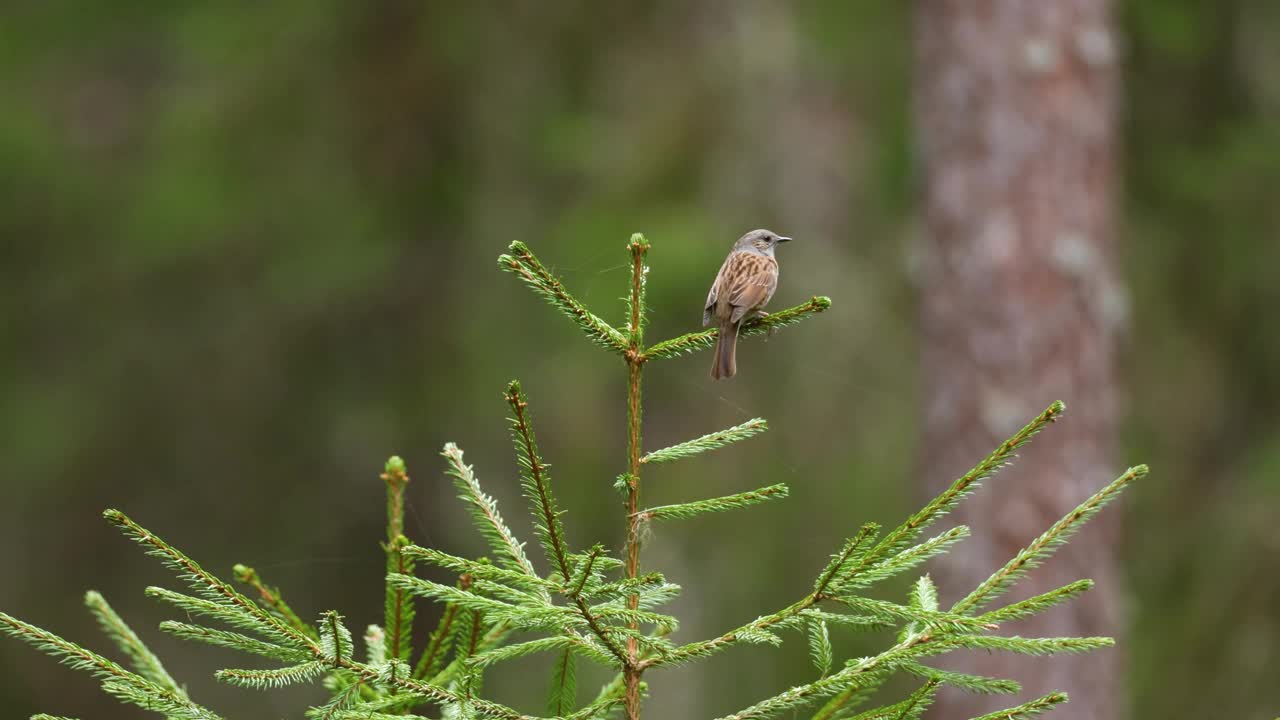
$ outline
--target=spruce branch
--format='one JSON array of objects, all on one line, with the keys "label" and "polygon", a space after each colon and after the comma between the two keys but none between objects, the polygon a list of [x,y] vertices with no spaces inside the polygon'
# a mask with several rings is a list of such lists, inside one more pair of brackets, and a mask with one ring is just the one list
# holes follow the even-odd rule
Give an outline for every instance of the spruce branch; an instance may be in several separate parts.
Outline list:
[{"label": "spruce branch", "polygon": [[343,667],[345,662],[350,660],[354,652],[354,645],[351,632],[342,622],[342,616],[335,611],[327,611],[321,616],[320,629],[320,654],[324,661],[336,668]]},{"label": "spruce branch", "polygon": [[142,676],[129,671],[109,659],[47,631],[0,612],[0,631],[24,642],[73,669],[87,672],[102,681],[103,689],[122,701],[150,710],[184,720],[222,720],[215,713],[164,687]]},{"label": "spruce branch", "polygon": [[296,665],[275,669],[223,669],[216,672],[215,677],[222,682],[251,689],[264,690],[274,689],[297,684],[309,683],[327,670],[327,664],[317,659]]},{"label": "spruce branch", "polygon": [[705,514],[738,509],[760,504],[771,500],[787,498],[790,489],[784,484],[777,484],[755,490],[731,495],[671,505],[659,506],[641,511],[637,517],[641,522],[691,518]]},{"label": "spruce branch", "polygon": [[[571,635],[546,637],[524,642],[505,645],[487,651],[472,654],[466,661],[469,666],[485,668],[504,662],[540,652],[560,652],[584,644],[580,638]],[[606,655],[606,665],[609,659]]]},{"label": "spruce branch", "polygon": [[572,577],[568,579],[564,590],[565,594],[571,598],[576,598],[582,594],[588,581],[593,577],[592,573],[597,561],[605,551],[603,545],[597,544],[590,549],[587,555],[579,561]]},{"label": "spruce branch", "polygon": [[1087,591],[1093,587],[1093,580],[1082,579],[1058,588],[980,615],[977,619],[989,622],[998,623],[1021,619],[1037,614],[1057,605],[1068,601]]},{"label": "spruce branch", "polygon": [[291,638],[279,632],[277,628],[262,622],[259,618],[240,611],[236,608],[231,608],[206,599],[189,596],[166,589],[152,586],[145,589],[145,595],[170,605],[187,614],[208,617],[236,628],[255,633],[273,643],[292,648]]},{"label": "spruce branch", "polygon": [[500,563],[536,579],[538,575],[524,551],[524,543],[518,541],[502,518],[495,500],[483,492],[471,466],[465,464],[462,451],[453,443],[447,443],[442,453],[448,464],[447,473],[454,479],[454,483],[460,492],[459,496],[466,504],[480,533],[485,537]]},{"label": "spruce branch", "polygon": [[1021,691],[1021,685],[1013,680],[996,678],[938,669],[912,661],[900,663],[899,668],[909,674],[926,679],[935,679],[943,683],[974,694],[1015,694]]},{"label": "spruce branch", "polygon": [[565,648],[559,653],[553,666],[547,704],[547,714],[552,717],[562,716],[571,713],[576,704],[576,656],[571,648]]},{"label": "spruce branch", "polygon": [[240,634],[166,619],[160,625],[160,629],[180,638],[233,649],[250,654],[296,663],[307,661],[311,655],[303,650],[285,647]]},{"label": "spruce branch", "polygon": [[[386,485],[387,497],[387,540],[383,547],[386,554],[386,571],[389,576],[395,574],[412,574],[414,569],[412,558],[401,551],[410,543],[404,534],[404,490],[410,480],[403,459],[393,455],[386,463],[381,478]],[[387,583],[385,589],[384,629],[386,659],[408,662],[411,654],[410,642],[415,611],[414,604],[408,601],[404,591]]]},{"label": "spruce branch", "polygon": [[[629,296],[630,327],[635,330],[629,334],[624,355],[627,365],[627,470],[624,476],[626,480],[626,505],[625,576],[629,581],[640,577],[641,523],[637,517],[640,502],[642,438],[642,380],[645,361],[642,333],[645,311],[643,301],[646,279],[644,261],[649,243],[642,237],[633,237],[628,247],[632,257],[632,273]],[[623,701],[627,720],[639,720],[642,689],[641,645],[638,632],[640,623],[632,620],[628,625],[631,634],[626,641],[626,656],[623,669],[624,689]],[[641,600],[638,590],[627,597],[627,608],[637,610]]]},{"label": "spruce branch", "polygon": [[[936,654],[932,636],[925,634],[916,634],[902,641],[874,657],[863,658],[849,663],[843,669],[824,678],[802,685],[796,686],[734,714],[722,717],[716,720],[762,720],[806,705],[818,699],[834,695],[853,686],[872,681],[876,674],[896,668],[901,662],[930,654]],[[839,714],[829,714],[824,717],[835,718]]]},{"label": "spruce branch", "polygon": [[960,525],[902,551],[897,554],[863,569],[861,565],[852,572],[842,575],[833,590],[837,591],[849,588],[864,588],[915,567],[932,558],[949,551],[953,545],[969,536],[970,532],[967,526]]},{"label": "spruce branch", "polygon": [[1022,705],[983,715],[971,720],[1019,720],[1042,714],[1057,705],[1068,702],[1067,693],[1053,692]]},{"label": "spruce branch", "polygon": [[[557,569],[566,583],[572,576],[564,540],[564,529],[559,517],[561,513],[551,489],[548,465],[540,458],[527,404],[518,381],[513,380],[507,387],[506,399],[513,412],[512,431],[521,470],[522,487],[537,520],[534,526],[549,560]],[[629,663],[628,657],[606,628],[601,624],[581,597],[573,597],[573,602],[590,629],[619,661],[623,667]]]},{"label": "spruce branch", "polygon": [[974,610],[1008,590],[1026,571],[1037,566],[1051,555],[1074,534],[1082,524],[1090,519],[1105,505],[1112,500],[1131,482],[1144,476],[1149,472],[1146,464],[1130,468],[1115,480],[1100,490],[1053,525],[1044,533],[1016,555],[1004,566],[953,606],[953,612],[968,612]]},{"label": "spruce branch", "polygon": [[130,660],[137,673],[147,679],[183,698],[187,697],[185,690],[175,682],[164,667],[159,658],[149,649],[97,591],[87,591],[84,601],[104,632]]},{"label": "spruce branch", "polygon": [[288,645],[315,651],[319,649],[312,639],[300,631],[287,625],[224,582],[211,574],[185,555],[117,510],[108,510],[103,513],[105,518],[146,549],[148,554],[158,558],[175,572],[194,589],[211,602],[229,611],[257,621]]},{"label": "spruce branch", "polygon": [[645,301],[648,267],[643,263],[650,246],[646,238],[640,233],[634,233],[627,246],[632,258],[632,286],[627,296],[628,346],[639,347],[643,346],[643,332],[646,324]]},{"label": "spruce branch", "polygon": [[831,560],[815,581],[812,596],[815,600],[821,599],[837,579],[844,574],[844,569],[861,547],[871,539],[879,529],[879,525],[875,523],[865,523],[854,536],[848,539],[842,549],[837,553],[833,555]]},{"label": "spruce branch", "polygon": [[830,671],[833,660],[833,650],[830,640],[828,627],[825,621],[811,617],[807,622],[808,628],[810,655],[821,678],[825,677]]},{"label": "spruce branch", "polygon": [[[739,338],[762,335],[799,322],[814,314],[823,312],[831,307],[831,299],[823,296],[815,296],[806,303],[761,317],[743,321],[739,331]],[[668,358],[675,357],[713,347],[718,330],[713,329],[687,334],[658,343],[648,348],[643,355],[644,360]]]},{"label": "spruce branch", "polygon": [[561,512],[551,491],[547,465],[542,460],[539,454],[528,410],[528,403],[522,392],[518,381],[512,380],[507,389],[506,399],[512,410],[511,426],[521,472],[521,486],[537,520],[535,530],[552,565],[559,571],[562,578],[569,579],[570,573],[564,541],[564,530],[560,520]]},{"label": "spruce branch", "polygon": [[414,545],[409,545],[402,549],[403,555],[471,577],[472,581],[478,579],[502,583],[527,592],[550,592],[559,588],[557,584],[547,580],[486,562],[473,560],[452,555],[433,548]]},{"label": "spruce branch", "polygon": [[1039,432],[1057,419],[1065,410],[1065,405],[1057,400],[1038,416],[998,447],[980,463],[955,481],[946,489],[901,525],[888,533],[873,550],[864,556],[862,564],[868,564],[887,554],[899,551],[922,531],[953,508],[982,482],[1011,461],[1015,452]]},{"label": "spruce branch", "polygon": [[1042,656],[1067,653],[1080,653],[1113,646],[1116,642],[1111,637],[1068,637],[1024,638],[1019,636],[961,635],[952,639],[950,643],[963,648],[1002,651],[1034,656]]},{"label": "spruce branch", "polygon": [[996,625],[984,622],[972,617],[951,612],[933,611],[870,598],[854,596],[830,596],[832,600],[870,617],[892,621],[896,620],[910,622],[915,622],[933,629],[955,632],[975,633],[995,629]]},{"label": "spruce branch", "polygon": [[627,352],[628,340],[622,333],[591,312],[568,292],[560,281],[550,274],[524,243],[516,241],[509,246],[510,253],[499,256],[499,268],[512,273],[555,308],[575,322],[593,342],[607,350],[621,354]]},{"label": "spruce branch", "polygon": [[811,720],[833,720],[847,717],[849,713],[866,702],[884,683],[890,676],[889,672],[882,671],[867,673],[835,695],[816,713],[812,716]]},{"label": "spruce branch", "polygon": [[319,638],[316,629],[303,621],[284,600],[279,590],[264,583],[254,568],[240,564],[233,566],[233,574],[237,581],[253,588],[258,592],[258,599],[269,611],[288,625],[314,639]]},{"label": "spruce branch", "polygon": [[893,627],[893,623],[880,619],[867,616],[852,615],[841,613],[834,613],[812,608],[799,611],[798,616],[808,619],[820,620],[831,626],[844,627],[861,632],[872,632],[884,630]]},{"label": "spruce branch", "polygon": [[641,458],[642,464],[668,462],[693,456],[705,452],[721,448],[733,443],[747,439],[759,434],[768,429],[767,422],[761,418],[755,418],[742,424],[712,433],[662,449],[648,453]]}]

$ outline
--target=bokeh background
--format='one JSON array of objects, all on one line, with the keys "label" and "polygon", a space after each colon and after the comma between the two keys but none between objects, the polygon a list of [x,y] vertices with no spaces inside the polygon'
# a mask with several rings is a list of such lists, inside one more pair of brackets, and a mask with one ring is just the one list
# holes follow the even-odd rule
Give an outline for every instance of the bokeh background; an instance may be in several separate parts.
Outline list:
[{"label": "bokeh background", "polygon": [[[799,238],[784,249],[780,308],[826,293],[833,311],[740,352],[741,377],[713,385],[706,354],[652,365],[647,376],[647,444],[653,448],[762,415],[773,430],[730,451],[651,471],[645,490],[650,503],[674,502],[786,481],[794,493],[785,504],[660,528],[644,560],[685,586],[683,638],[718,632],[791,601],[838,543],[864,520],[894,521],[917,502],[921,429],[917,297],[911,271],[920,221],[912,124],[911,4],[891,2],[445,2],[103,3],[8,3],[0,12],[0,391],[0,609],[105,650],[80,601],[84,589],[97,588],[150,640],[199,699],[235,718],[298,716],[311,691],[253,694],[218,686],[210,672],[243,658],[170,640],[153,628],[166,612],[141,596],[144,585],[175,582],[99,520],[102,508],[118,506],[216,571],[252,564],[305,615],[339,607],[357,629],[381,617],[382,460],[398,452],[410,463],[411,537],[456,552],[482,552],[441,473],[440,445],[457,441],[516,527],[526,532],[499,392],[513,376],[529,390],[574,543],[621,545],[620,507],[611,486],[624,461],[623,369],[495,266],[510,240],[524,239],[595,312],[620,323],[630,232],[650,237],[652,339],[695,329],[705,291],[729,243],[748,227],[768,226]],[[1123,704],[1129,717],[1272,717],[1280,708],[1280,320],[1280,6],[1267,0],[1131,0],[1115,7],[1121,60],[1119,265],[1131,310],[1121,344],[1122,427],[1116,468],[1148,461],[1156,472],[1119,507],[1127,667]],[[704,718],[726,713],[810,676],[802,641],[779,650],[751,648],[652,678],[655,717]],[[81,717],[136,717],[100,695],[95,683],[8,639],[0,642],[0,705],[6,718],[42,711]],[[497,699],[540,710],[545,677],[535,662],[489,679]],[[841,637],[846,654],[874,647]]]}]

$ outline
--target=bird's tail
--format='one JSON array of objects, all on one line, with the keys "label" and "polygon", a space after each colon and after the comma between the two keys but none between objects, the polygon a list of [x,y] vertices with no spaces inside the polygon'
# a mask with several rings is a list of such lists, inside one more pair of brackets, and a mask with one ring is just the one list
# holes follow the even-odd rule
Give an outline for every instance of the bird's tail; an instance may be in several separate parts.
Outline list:
[{"label": "bird's tail", "polygon": [[720,323],[711,374],[714,379],[725,379],[733,377],[736,373],[736,347],[739,324],[727,321]]}]

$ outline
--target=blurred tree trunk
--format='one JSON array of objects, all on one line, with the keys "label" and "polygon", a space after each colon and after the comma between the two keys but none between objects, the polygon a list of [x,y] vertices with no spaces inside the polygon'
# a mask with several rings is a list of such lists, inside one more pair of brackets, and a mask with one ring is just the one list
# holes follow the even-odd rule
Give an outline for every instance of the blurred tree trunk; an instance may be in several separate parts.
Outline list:
[{"label": "blurred tree trunk", "polygon": [[[922,156],[925,227],[920,267],[924,433],[919,474],[928,492],[936,492],[1055,398],[1068,402],[1067,419],[1037,439],[1021,460],[961,508],[957,520],[975,527],[975,537],[936,569],[947,602],[985,578],[1015,552],[1116,473],[1117,382],[1114,358],[1117,333],[1127,309],[1115,266],[1116,45],[1111,0],[920,0],[915,7],[915,117]],[[1037,619],[1004,627],[1001,632],[1029,635],[1116,635],[1122,631],[1114,512],[1110,512],[1025,582],[1020,598],[1087,576],[1099,585],[1079,601]],[[1072,695],[1062,717],[1104,720],[1121,716],[1120,651],[1110,650],[1083,657],[1036,659],[974,653],[951,661],[968,671],[1017,678],[1029,696],[1059,689]],[[934,717],[968,718],[1010,704],[1007,700],[946,693]]]}]

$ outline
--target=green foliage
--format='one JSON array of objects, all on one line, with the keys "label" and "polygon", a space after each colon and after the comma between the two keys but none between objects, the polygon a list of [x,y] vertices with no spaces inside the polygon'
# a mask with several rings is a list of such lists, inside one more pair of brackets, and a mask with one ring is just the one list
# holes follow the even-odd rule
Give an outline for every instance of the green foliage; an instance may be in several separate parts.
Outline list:
[{"label": "green foliage", "polygon": [[[942,684],[980,693],[1017,693],[1018,685],[1009,680],[934,669],[922,663],[931,656],[968,649],[1038,655],[1089,651],[1112,644],[1109,638],[1027,638],[994,634],[1000,623],[1047,610],[1089,589],[1087,579],[978,615],[979,609],[1002,595],[1147,468],[1134,467],[1056,523],[948,610],[939,606],[938,589],[927,574],[916,579],[904,604],[866,595],[865,590],[939,555],[970,533],[963,525],[921,540],[923,532],[1010,460],[1016,450],[1064,412],[1057,402],[920,510],[882,535],[877,524],[865,524],[834,553],[793,604],[712,638],[676,644],[677,618],[660,611],[681,589],[640,566],[641,527],[655,521],[737,510],[788,496],[785,484],[643,510],[636,508],[643,464],[683,460],[758,434],[767,426],[759,419],[647,454],[641,452],[640,376],[645,363],[711,346],[715,331],[695,333],[644,348],[647,240],[637,234],[630,242],[632,273],[627,302],[627,332],[621,333],[590,312],[519,242],[499,262],[571,319],[596,344],[623,355],[628,365],[628,470],[621,485],[628,499],[626,548],[618,558],[598,544],[578,552],[570,545],[547,465],[538,450],[528,399],[514,380],[506,391],[520,479],[550,571],[540,574],[455,445],[446,444],[442,453],[459,498],[497,560],[465,558],[415,544],[404,535],[404,489],[410,480],[403,459],[391,457],[381,474],[388,494],[384,625],[368,625],[361,655],[342,616],[331,609],[307,624],[252,569],[237,564],[234,577],[258,594],[251,599],[118,510],[107,510],[106,519],[172,570],[191,593],[149,587],[146,594],[183,612],[187,621],[164,621],[163,632],[271,660],[276,667],[218,670],[222,682],[258,690],[320,681],[331,693],[329,701],[306,712],[309,718],[489,718],[530,720],[524,712],[482,698],[485,675],[520,657],[543,656],[550,667],[547,717],[574,720],[637,717],[648,686],[644,674],[706,658],[741,644],[781,644],[789,630],[805,634],[817,678],[774,694],[720,720],[746,720],[809,712],[814,720],[849,718],[919,719]],[[85,600],[109,638],[131,661],[137,673],[70,642],[0,612],[0,629],[94,676],[118,699],[175,718],[217,720],[217,715],[193,703],[141,641],[95,592]],[[839,661],[830,637],[831,627],[871,632],[897,628],[896,641],[874,656]],[[904,699],[854,714],[895,673],[925,678],[925,683]],[[796,322],[829,308],[829,300],[817,299],[750,324],[744,337]],[[577,663],[583,659],[616,673],[585,706],[578,707]],[[420,650],[412,647],[414,610],[422,600],[441,605],[437,624]],[[1052,694],[987,718],[1029,717],[1066,699]],[[441,569],[453,578],[445,583],[416,575],[419,563]]]}]

